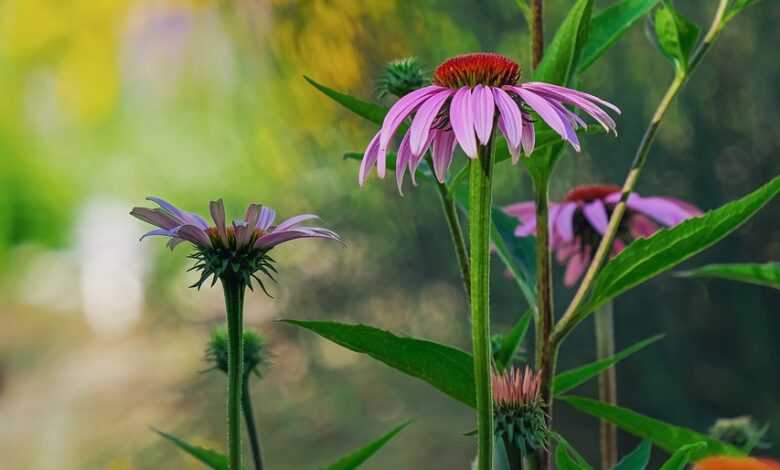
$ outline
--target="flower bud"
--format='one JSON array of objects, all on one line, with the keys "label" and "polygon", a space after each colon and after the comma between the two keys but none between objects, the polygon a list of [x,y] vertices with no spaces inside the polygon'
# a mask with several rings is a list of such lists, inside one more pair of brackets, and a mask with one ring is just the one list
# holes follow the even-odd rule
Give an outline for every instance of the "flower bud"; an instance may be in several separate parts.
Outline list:
[{"label": "flower bud", "polygon": [[[245,330],[243,334],[244,360],[244,377],[248,377],[252,372],[261,377],[262,370],[266,368],[269,362],[269,355],[264,337],[258,332],[251,330]],[[218,327],[214,331],[207,347],[206,354],[206,360],[212,367],[208,370],[215,369],[228,373],[228,337],[227,330],[223,327]]]},{"label": "flower bud", "polygon": [[378,97],[383,98],[388,95],[393,95],[399,98],[428,84],[430,80],[428,79],[423,71],[418,59],[415,57],[410,57],[394,60],[388,63],[378,81]]}]

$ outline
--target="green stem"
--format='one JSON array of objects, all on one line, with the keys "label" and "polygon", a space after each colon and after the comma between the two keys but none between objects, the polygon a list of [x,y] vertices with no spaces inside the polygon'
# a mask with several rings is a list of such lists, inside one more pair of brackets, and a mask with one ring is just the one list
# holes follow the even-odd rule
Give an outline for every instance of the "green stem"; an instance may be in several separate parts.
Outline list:
[{"label": "green stem", "polygon": [[526,470],[525,461],[524,457],[519,451],[514,443],[505,432],[503,438],[503,442],[507,459],[509,466],[509,470]]},{"label": "green stem", "polygon": [[532,68],[536,69],[542,59],[544,50],[544,39],[543,16],[543,0],[531,0],[530,22],[531,44]]},{"label": "green stem", "polygon": [[255,423],[251,396],[249,390],[249,375],[246,375],[243,379],[243,413],[248,436],[251,448],[254,463],[256,470],[263,470],[262,456],[259,435]]},{"label": "green stem", "polygon": [[[613,306],[612,302],[608,302],[598,311],[594,314],[597,360],[602,360],[615,355],[615,340]],[[618,457],[617,438],[617,427],[612,423],[605,420],[600,420],[600,435],[601,469],[610,470],[617,462]],[[613,405],[617,405],[617,388],[616,371],[613,365],[599,375],[598,381],[599,401]]]},{"label": "green stem", "polygon": [[492,470],[494,432],[491,378],[490,316],[489,307],[490,265],[490,233],[492,198],[492,182],[494,157],[492,137],[486,145],[478,148],[478,158],[470,161],[469,233],[470,237],[471,269],[470,275],[471,283],[471,311],[472,339],[476,388],[478,447],[478,470]]},{"label": "green stem", "polygon": [[227,403],[228,413],[228,451],[230,470],[242,470],[241,409],[243,366],[243,307],[245,287],[242,281],[236,276],[226,274],[221,279],[223,287],[227,314],[228,336],[228,398]]},{"label": "green stem", "polygon": [[579,287],[566,311],[554,328],[552,340],[557,346],[567,336],[569,332],[585,318],[589,312],[582,312],[580,309],[599,271],[604,264],[625,213],[627,200],[635,186],[649,154],[662,121],[670,106],[703,58],[719,35],[723,27],[723,16],[729,0],[721,0],[708,32],[690,60],[687,71],[676,73],[675,77],[657,108],[655,113],[637,149],[634,160],[622,188],[621,199],[613,210],[606,232],[601,241],[590,265]]},{"label": "green stem", "polygon": [[448,189],[446,184],[437,182],[437,187],[445,217],[449,229],[462,277],[466,297],[469,298],[471,289],[470,278],[470,270],[467,250],[456,206],[452,194]]}]

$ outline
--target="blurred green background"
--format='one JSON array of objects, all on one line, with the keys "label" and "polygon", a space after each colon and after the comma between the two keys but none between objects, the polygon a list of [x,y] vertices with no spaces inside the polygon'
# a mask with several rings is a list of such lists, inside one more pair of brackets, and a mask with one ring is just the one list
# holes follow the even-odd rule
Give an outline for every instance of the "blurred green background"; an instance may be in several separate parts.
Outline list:
[{"label": "blurred green background", "polygon": [[[206,213],[208,200],[222,196],[235,215],[251,200],[273,206],[283,215],[312,211],[345,237],[346,247],[324,242],[293,243],[277,249],[282,275],[273,300],[258,294],[249,297],[246,321],[267,335],[275,362],[263,381],[252,387],[270,469],[315,469],[410,418],[416,421],[365,467],[379,469],[466,468],[473,454],[472,413],[424,385],[292,327],[272,322],[278,317],[362,322],[468,349],[467,315],[448,235],[433,188],[423,185],[398,197],[392,178],[357,187],[357,164],[340,159],[343,151],[362,151],[375,127],[339,108],[303,81],[302,74],[365,99],[375,95],[375,78],[387,60],[416,54],[431,69],[452,54],[482,50],[502,52],[528,65],[527,28],[513,0],[468,1],[254,0],[0,0],[0,347],[0,470],[201,468],[149,430],[152,425],[205,445],[223,449],[225,380],[217,373],[204,374],[203,349],[211,329],[224,318],[219,289],[191,290],[184,246],[170,255],[159,240],[136,242],[144,227],[126,214],[148,194],[163,196],[189,210]],[[619,366],[620,402],[649,415],[704,431],[718,417],[748,414],[772,425],[769,454],[780,455],[780,294],[774,290],[726,282],[681,279],[666,275],[626,294],[616,302],[619,348],[662,331],[665,340]],[[766,0],[732,22],[667,117],[639,187],[640,193],[674,195],[709,210],[749,191],[780,172],[780,60],[780,2]],[[591,137],[581,155],[568,154],[560,165],[552,196],[561,197],[574,183],[621,183],[645,125],[672,76],[671,66],[648,42],[639,24],[586,74],[580,86],[621,106],[620,138]],[[780,203],[774,202],[734,235],[689,263],[780,260]],[[556,411],[557,426],[592,462],[596,462],[597,423],[562,405]],[[496,330],[509,327],[525,307],[496,260],[493,300]],[[496,201],[506,203],[530,197],[527,178],[521,166],[502,169]],[[592,326],[586,323],[563,348],[562,369],[592,361]],[[702,25],[709,20],[715,1],[688,0],[677,6]],[[572,1],[548,0],[546,26],[551,32]],[[624,451],[635,444],[633,437],[620,436]],[[571,295],[559,286],[559,307]],[[579,392],[593,395],[592,384]]]}]

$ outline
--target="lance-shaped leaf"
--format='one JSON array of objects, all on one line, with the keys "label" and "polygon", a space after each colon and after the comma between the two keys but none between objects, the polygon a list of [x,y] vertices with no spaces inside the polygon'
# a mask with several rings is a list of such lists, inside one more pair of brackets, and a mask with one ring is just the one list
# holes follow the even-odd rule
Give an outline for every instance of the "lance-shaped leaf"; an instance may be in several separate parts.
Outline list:
[{"label": "lance-shaped leaf", "polygon": [[358,468],[383,447],[407,426],[411,421],[407,421],[378,439],[359,449],[343,457],[335,463],[325,468],[325,470],[353,470]]},{"label": "lance-shaped leaf", "polygon": [[229,470],[229,462],[226,456],[216,451],[191,444],[177,437],[167,433],[154,429],[160,435],[194,458],[206,465],[210,468],[216,470]]},{"label": "lance-shaped leaf", "polygon": [[659,0],[622,0],[611,5],[603,11],[594,16],[591,22],[587,40],[584,45],[579,65],[578,72],[582,73],[623,36],[625,32],[656,5]]},{"label": "lance-shaped leaf", "polygon": [[649,238],[636,240],[606,265],[596,278],[590,300],[580,311],[581,318],[613,298],[634,287],[670,269],[719,241],[742,225],[780,192],[780,177],[776,177],[762,187],[738,200],[729,203],[702,216],[690,219],[672,228],[661,230]]},{"label": "lance-shaped leaf", "polygon": [[758,2],[758,0],[733,0],[729,5],[724,15],[723,20],[724,24],[732,19],[744,9],[753,4]]},{"label": "lance-shaped leaf", "polygon": [[592,470],[592,467],[576,449],[561,435],[553,431],[551,433],[552,439],[557,443],[556,452],[561,452],[557,449],[562,449],[567,454],[564,458],[568,463],[572,462],[580,468],[586,470]]},{"label": "lance-shaped leaf", "polygon": [[714,264],[705,266],[676,274],[681,277],[708,277],[725,279],[766,286],[780,289],[780,262],[771,262],[766,264],[748,263],[724,264]]},{"label": "lance-shaped leaf", "polygon": [[423,380],[449,396],[471,407],[475,407],[476,403],[472,356],[461,350],[430,341],[398,336],[386,331],[363,325],[352,325],[326,321],[281,320],[284,322],[305,328],[350,350],[367,355],[413,377]]},{"label": "lance-shaped leaf", "polygon": [[593,4],[593,0],[578,0],[572,7],[554,36],[546,50],[543,58],[533,75],[534,81],[541,81],[566,86],[570,81],[577,69],[582,50],[587,38]]},{"label": "lance-shaped leaf", "polygon": [[638,447],[619,461],[611,470],[644,470],[647,466],[651,457],[652,445],[651,441],[643,441]]},{"label": "lance-shaped leaf", "polygon": [[568,450],[565,446],[559,445],[556,449],[555,454],[555,458],[556,468],[559,470],[589,470],[589,468],[582,465],[578,462],[570,455]]},{"label": "lance-shaped leaf", "polygon": [[511,363],[520,345],[524,339],[529,328],[530,322],[533,316],[533,311],[528,309],[520,318],[510,331],[505,334],[500,336],[500,340],[498,345],[498,349],[494,352],[493,356],[496,367],[499,371],[504,371]]},{"label": "lance-shaped leaf", "polygon": [[684,470],[691,459],[692,461],[692,456],[705,451],[707,447],[707,442],[699,442],[684,446],[679,449],[672,455],[670,459],[662,465],[660,470]]},{"label": "lance-shaped leaf", "polygon": [[649,441],[670,453],[676,452],[685,446],[702,442],[706,442],[706,449],[702,449],[692,452],[691,457],[694,461],[710,455],[732,455],[736,456],[745,455],[742,451],[726,443],[713,439],[689,429],[669,424],[640,414],[629,409],[586,398],[573,396],[568,396],[559,398],[581,411],[596,417],[613,423],[620,428],[631,434]]},{"label": "lance-shaped leaf", "polygon": [[661,52],[672,60],[678,73],[683,73],[687,72],[690,55],[696,45],[699,34],[699,28],[681,15],[674,7],[670,1],[665,0],[663,6],[656,11],[653,20],[655,39]]},{"label": "lance-shaped leaf", "polygon": [[553,389],[556,396],[565,393],[599,375],[602,372],[615,364],[661,339],[665,335],[657,335],[639,342],[610,357],[599,360],[578,368],[559,373],[555,378],[553,384]]},{"label": "lance-shaped leaf", "polygon": [[307,81],[321,92],[354,113],[378,125],[382,124],[388,109],[383,106],[368,102],[352,96],[339,92],[319,83],[308,77],[304,76]]}]

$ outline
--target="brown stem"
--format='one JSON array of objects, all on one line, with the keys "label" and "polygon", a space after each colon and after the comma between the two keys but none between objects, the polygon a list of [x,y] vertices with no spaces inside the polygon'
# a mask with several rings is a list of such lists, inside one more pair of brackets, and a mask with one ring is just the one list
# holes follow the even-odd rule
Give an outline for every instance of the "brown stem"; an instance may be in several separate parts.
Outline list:
[{"label": "brown stem", "polygon": [[531,40],[532,66],[535,70],[539,63],[541,62],[544,50],[544,37],[543,14],[543,0],[531,0]]},{"label": "brown stem", "polygon": [[[597,360],[602,360],[615,355],[614,315],[612,302],[608,302],[599,311],[594,314]],[[602,470],[610,470],[617,462],[618,458],[617,435],[617,427],[609,421],[600,420],[600,438],[601,466]],[[617,405],[617,390],[616,371],[613,365],[599,375],[598,382],[599,400],[612,405]]]}]

